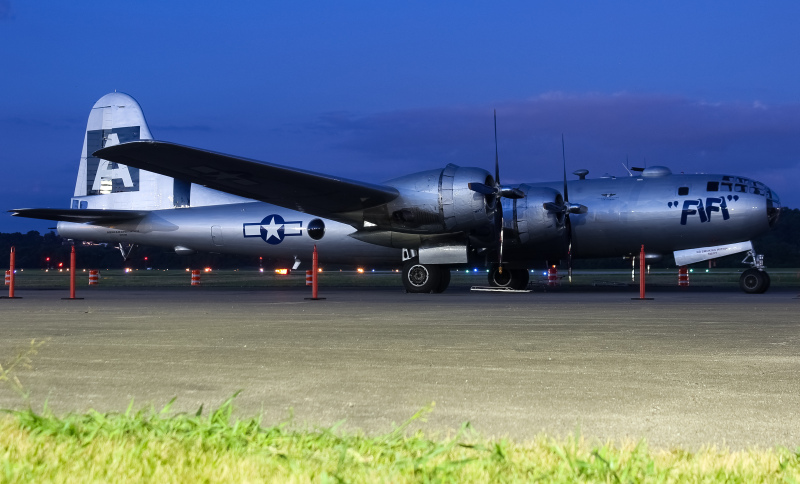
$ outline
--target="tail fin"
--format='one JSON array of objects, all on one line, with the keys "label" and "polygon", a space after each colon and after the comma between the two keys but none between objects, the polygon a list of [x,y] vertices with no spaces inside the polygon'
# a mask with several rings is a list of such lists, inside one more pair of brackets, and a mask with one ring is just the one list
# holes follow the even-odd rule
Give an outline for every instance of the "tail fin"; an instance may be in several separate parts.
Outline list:
[{"label": "tail fin", "polygon": [[134,98],[124,93],[114,92],[104,96],[93,105],[88,121],[81,158],[79,171],[71,206],[76,209],[155,210],[189,205],[190,184],[172,178],[94,157],[92,153],[104,147],[136,140],[148,140],[152,138],[141,108]]}]

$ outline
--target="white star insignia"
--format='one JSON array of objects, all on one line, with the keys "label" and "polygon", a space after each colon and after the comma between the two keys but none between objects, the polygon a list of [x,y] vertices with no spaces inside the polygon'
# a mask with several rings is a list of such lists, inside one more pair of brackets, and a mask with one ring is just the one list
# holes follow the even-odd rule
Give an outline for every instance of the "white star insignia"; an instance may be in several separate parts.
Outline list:
[{"label": "white star insignia", "polygon": [[280,240],[280,237],[278,233],[278,230],[283,227],[283,224],[275,224],[275,217],[272,217],[268,225],[261,225],[261,228],[267,231],[265,239],[267,241],[273,237]]}]

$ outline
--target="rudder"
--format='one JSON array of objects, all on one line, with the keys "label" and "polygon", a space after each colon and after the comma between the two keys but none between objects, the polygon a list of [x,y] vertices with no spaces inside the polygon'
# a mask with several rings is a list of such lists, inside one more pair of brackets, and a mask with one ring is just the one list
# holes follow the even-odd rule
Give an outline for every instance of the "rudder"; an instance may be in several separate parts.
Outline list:
[{"label": "rudder", "polygon": [[153,139],[140,106],[135,99],[125,93],[115,92],[101,97],[93,107],[87,123],[78,176],[71,204],[72,209],[97,209],[150,210],[189,206],[190,184],[161,175],[94,157],[93,153],[101,148],[131,141]]}]

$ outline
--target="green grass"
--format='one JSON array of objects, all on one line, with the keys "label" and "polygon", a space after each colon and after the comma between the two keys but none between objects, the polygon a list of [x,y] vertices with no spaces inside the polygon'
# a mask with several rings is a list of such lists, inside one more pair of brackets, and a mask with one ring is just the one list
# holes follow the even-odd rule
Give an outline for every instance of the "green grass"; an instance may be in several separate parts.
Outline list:
[{"label": "green grass", "polygon": [[[103,413],[96,411],[58,416],[47,410],[6,410],[0,418],[0,482],[355,482],[693,482],[800,482],[800,449],[773,448],[732,452],[726,449],[706,448],[693,452],[681,449],[651,450],[645,442],[592,443],[579,436],[559,441],[542,435],[532,441],[519,443],[506,439],[485,439],[466,422],[454,436],[442,437],[424,432],[425,417],[435,408],[433,403],[387,433],[375,436],[341,430],[339,424],[328,428],[298,428],[290,421],[265,426],[259,417],[239,418],[234,414],[235,395],[205,414],[202,406],[193,414],[170,412],[174,399],[158,411],[152,406],[135,411],[132,401],[124,413]],[[16,369],[27,367],[44,342],[34,340],[0,369],[0,381],[29,403],[28,392],[16,376]]]},{"label": "green grass", "polygon": [[375,436],[340,431],[337,427],[299,430],[286,423],[266,427],[258,418],[240,419],[233,417],[233,397],[209,413],[169,415],[171,403],[159,411],[152,408],[118,414],[93,412],[57,417],[48,412],[15,411],[0,420],[0,482],[446,482],[800,482],[800,450],[775,449],[734,452],[709,448],[694,452],[681,450],[657,451],[649,449],[645,442],[591,444],[579,437],[558,441],[542,436],[529,443],[483,439],[466,423],[454,438],[439,438],[408,429],[432,409],[427,407],[387,434]]}]

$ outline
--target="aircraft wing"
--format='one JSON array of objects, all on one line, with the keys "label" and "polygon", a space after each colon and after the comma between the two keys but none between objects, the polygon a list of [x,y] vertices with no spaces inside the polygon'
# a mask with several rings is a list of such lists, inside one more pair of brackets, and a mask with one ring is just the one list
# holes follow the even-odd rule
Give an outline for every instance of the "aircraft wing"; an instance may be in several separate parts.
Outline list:
[{"label": "aircraft wing", "polygon": [[91,223],[101,225],[112,224],[131,220],[140,219],[151,213],[148,211],[126,210],[79,209],[49,209],[27,208],[25,209],[19,209],[9,210],[13,216],[48,220],[61,221],[80,223]]},{"label": "aircraft wing", "polygon": [[172,177],[236,195],[351,224],[354,218],[340,215],[349,212],[357,212],[389,202],[400,194],[392,187],[361,182],[213,152],[165,142],[148,140],[130,142],[100,149],[94,153],[96,157]]}]

